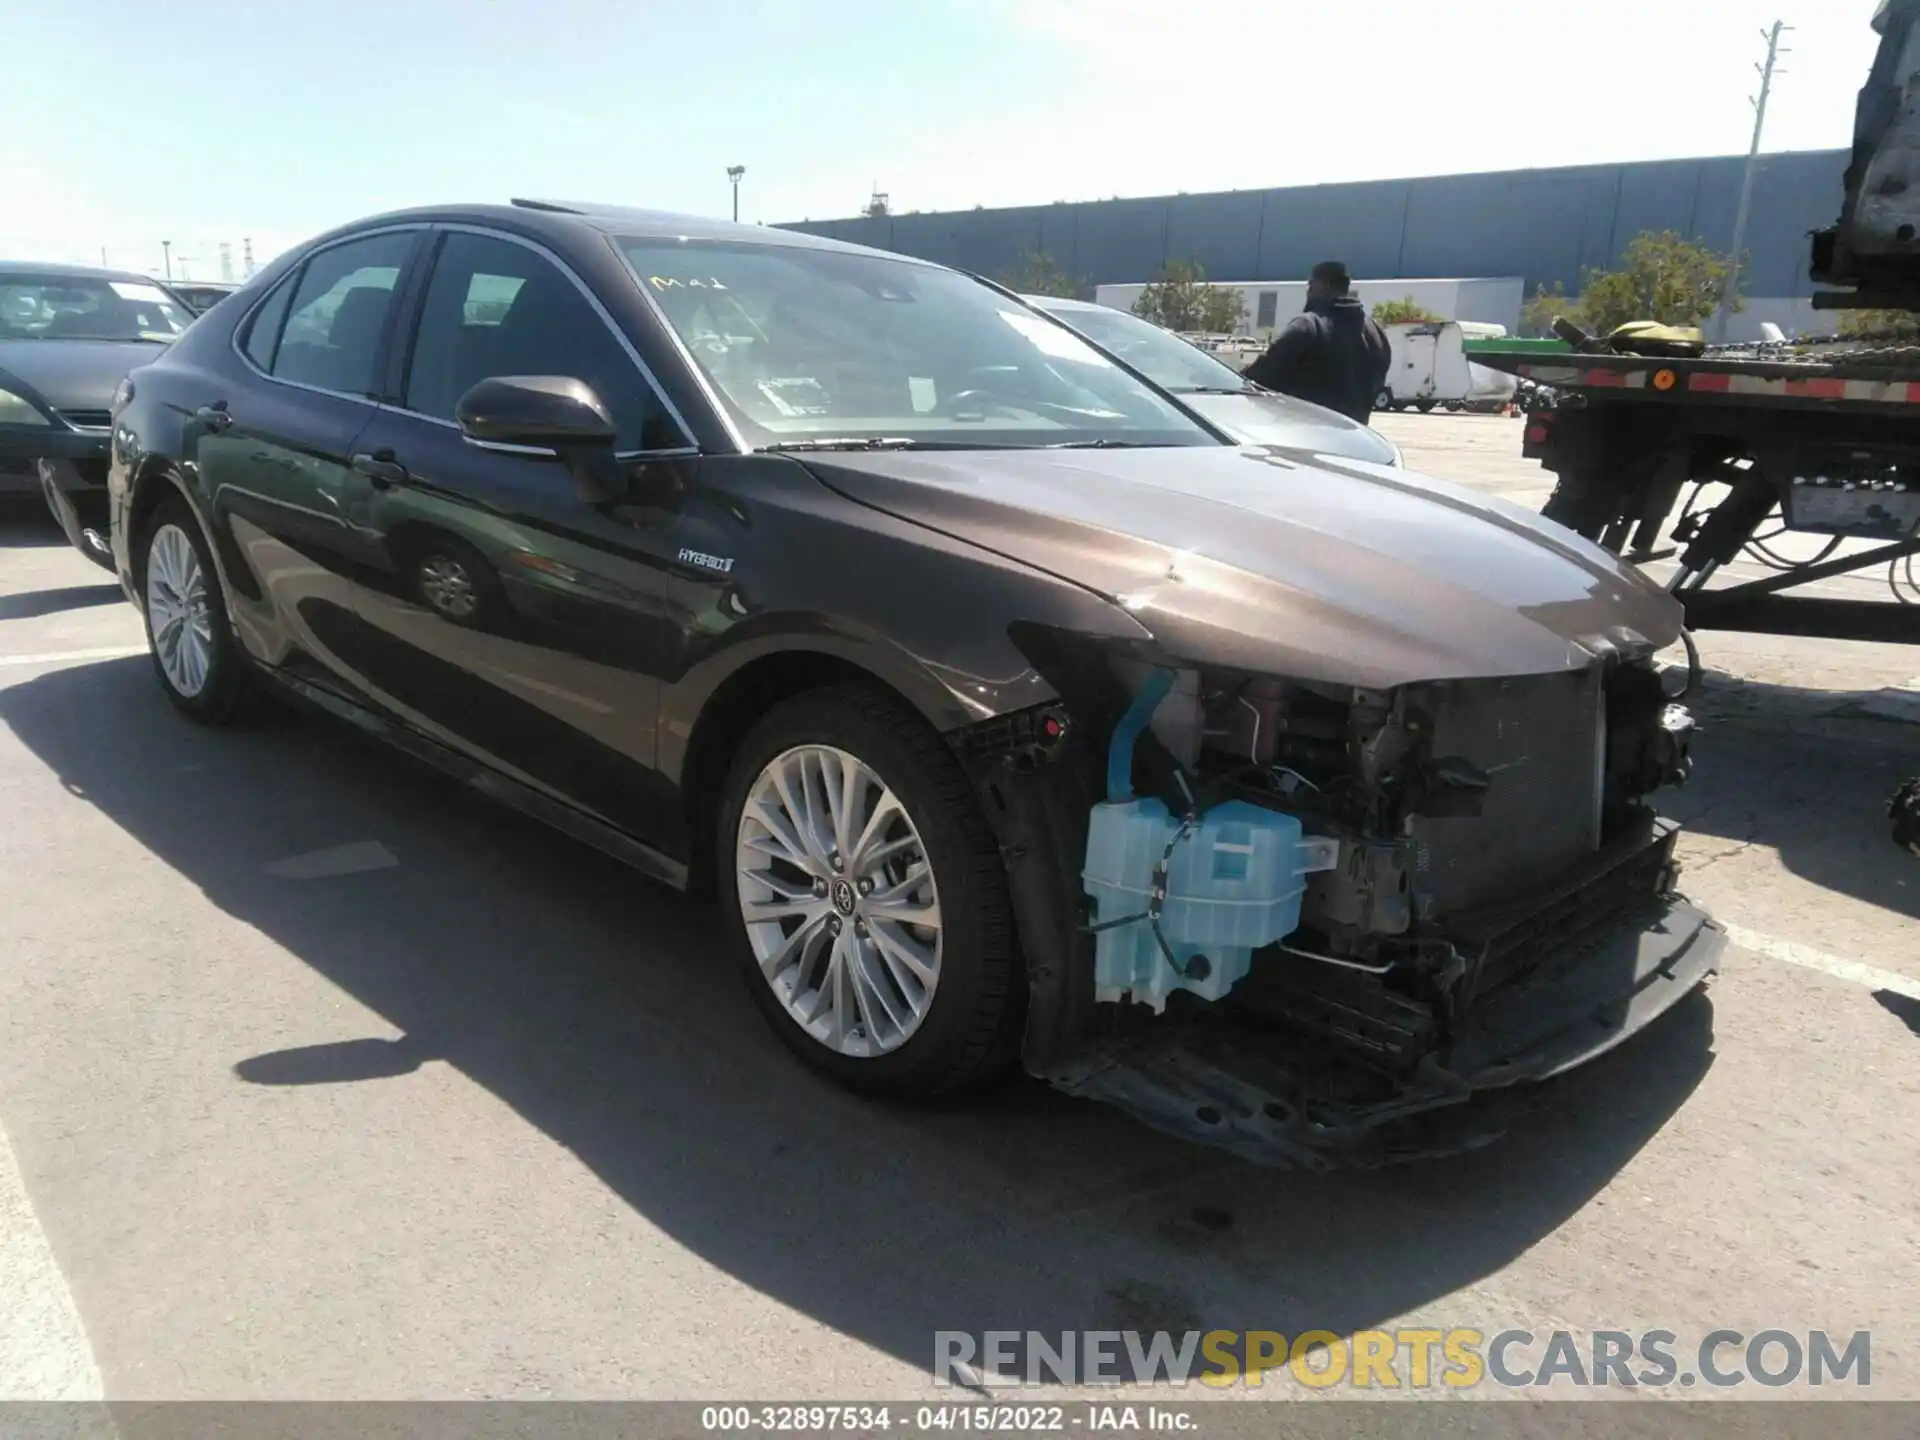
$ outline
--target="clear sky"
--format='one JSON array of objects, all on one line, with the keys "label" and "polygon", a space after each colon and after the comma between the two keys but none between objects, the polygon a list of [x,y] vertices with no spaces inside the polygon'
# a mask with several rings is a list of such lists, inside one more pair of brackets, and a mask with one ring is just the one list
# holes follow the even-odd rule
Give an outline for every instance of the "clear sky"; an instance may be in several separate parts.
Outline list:
[{"label": "clear sky", "polygon": [[408,204],[532,195],[726,215],[729,164],[746,165],[740,216],[769,223],[855,214],[877,182],[897,210],[953,208],[1745,152],[1764,26],[1779,18],[1796,26],[1768,120],[1768,150],[1844,147],[1874,46],[1873,0],[994,0],[320,0],[297,4],[249,0],[6,0],[0,32],[0,257],[75,260],[157,270],[170,238],[177,271],[214,279],[220,241],[252,237],[257,260],[337,223]]}]

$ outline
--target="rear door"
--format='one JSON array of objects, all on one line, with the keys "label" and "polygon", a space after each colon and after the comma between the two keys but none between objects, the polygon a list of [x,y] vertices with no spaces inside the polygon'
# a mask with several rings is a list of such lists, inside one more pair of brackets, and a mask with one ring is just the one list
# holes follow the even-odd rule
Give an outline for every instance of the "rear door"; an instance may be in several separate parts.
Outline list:
[{"label": "rear door", "polygon": [[[397,382],[398,404],[385,407],[357,441],[349,524],[370,546],[353,627],[338,640],[387,706],[412,725],[513,776],[642,837],[659,836],[668,798],[654,771],[661,674],[678,654],[679,628],[667,615],[667,573],[678,506],[693,480],[696,449],[634,350],[571,270],[533,242],[478,228],[441,230]],[[617,422],[619,451],[637,499],[599,504],[583,502],[556,457],[468,443],[453,419],[458,400],[475,382],[497,375],[567,375],[589,384]]]},{"label": "rear door", "polygon": [[212,506],[219,535],[234,546],[227,565],[253,580],[258,596],[236,595],[236,622],[249,629],[255,652],[282,664],[306,654],[350,682],[357,678],[322,638],[329,616],[352,613],[353,570],[364,560],[365,544],[348,521],[352,443],[372,419],[403,284],[426,231],[414,227],[354,237],[318,251],[276,288],[241,327],[236,337],[246,364],[231,387],[218,387],[191,420],[189,448]]},{"label": "rear door", "polygon": [[1404,331],[1404,345],[1397,357],[1398,362],[1389,383],[1397,399],[1404,401],[1431,401],[1436,394],[1438,350],[1435,331],[1425,326]]}]

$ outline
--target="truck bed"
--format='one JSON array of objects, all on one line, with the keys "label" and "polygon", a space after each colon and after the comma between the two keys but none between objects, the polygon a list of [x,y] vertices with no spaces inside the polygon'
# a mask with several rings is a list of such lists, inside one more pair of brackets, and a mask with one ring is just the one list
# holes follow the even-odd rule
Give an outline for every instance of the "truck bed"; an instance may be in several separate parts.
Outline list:
[{"label": "truck bed", "polygon": [[1600,404],[1612,400],[1669,405],[1705,405],[1858,410],[1885,414],[1890,408],[1920,405],[1920,349],[1868,345],[1816,347],[1810,352],[1788,345],[1718,348],[1697,359],[1683,359],[1497,347],[1477,348],[1473,361]]}]

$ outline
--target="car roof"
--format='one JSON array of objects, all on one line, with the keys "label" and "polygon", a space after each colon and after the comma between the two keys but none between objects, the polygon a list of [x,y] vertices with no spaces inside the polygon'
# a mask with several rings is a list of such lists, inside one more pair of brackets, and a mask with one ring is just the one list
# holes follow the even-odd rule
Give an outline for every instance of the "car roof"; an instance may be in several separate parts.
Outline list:
[{"label": "car roof", "polygon": [[139,272],[61,263],[46,263],[26,261],[0,261],[0,280],[9,276],[28,275],[77,280],[116,280],[149,284],[165,284],[154,277]]},{"label": "car roof", "polygon": [[827,251],[870,256],[930,268],[947,268],[913,257],[772,226],[754,225],[670,212],[593,202],[516,198],[508,204],[448,204],[413,208],[372,216],[336,228],[322,239],[333,239],[380,224],[413,223],[496,223],[532,232],[576,231],[583,227],[611,235],[647,239],[719,240],[739,244]]}]

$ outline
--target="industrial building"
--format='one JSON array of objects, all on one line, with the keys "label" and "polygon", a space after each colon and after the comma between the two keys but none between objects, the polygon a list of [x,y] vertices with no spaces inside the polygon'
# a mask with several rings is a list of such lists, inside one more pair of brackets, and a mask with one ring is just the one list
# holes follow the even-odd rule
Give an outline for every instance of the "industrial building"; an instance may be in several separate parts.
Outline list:
[{"label": "industrial building", "polygon": [[[1448,319],[1496,325],[1517,334],[1526,294],[1524,280],[1512,277],[1479,279],[1419,279],[1356,281],[1352,291],[1369,309],[1385,301],[1409,301],[1432,314]],[[1240,291],[1244,333],[1267,336],[1305,308],[1307,286],[1304,280],[1295,282],[1207,282],[1217,287]],[[1093,297],[1099,304],[1130,311],[1145,284],[1098,284]]]},{"label": "industrial building", "polygon": [[[1512,277],[1528,292],[1557,283],[1577,295],[1585,270],[1612,268],[1635,235],[1671,229],[1724,252],[1732,246],[1745,157],[1714,157],[1345,184],[800,222],[788,228],[910,254],[991,276],[1013,275],[1029,254],[1044,253],[1093,295],[1095,287],[1148,282],[1171,260],[1196,260],[1211,279],[1250,287],[1249,319],[1257,319],[1259,282],[1301,282],[1318,260],[1343,259],[1358,281],[1422,281],[1442,277]],[[1832,223],[1840,209],[1846,150],[1764,155],[1758,168],[1742,284],[1748,309],[1734,321],[1733,338],[1755,338],[1768,320],[1790,333],[1831,326],[1811,309],[1807,235]]]}]

